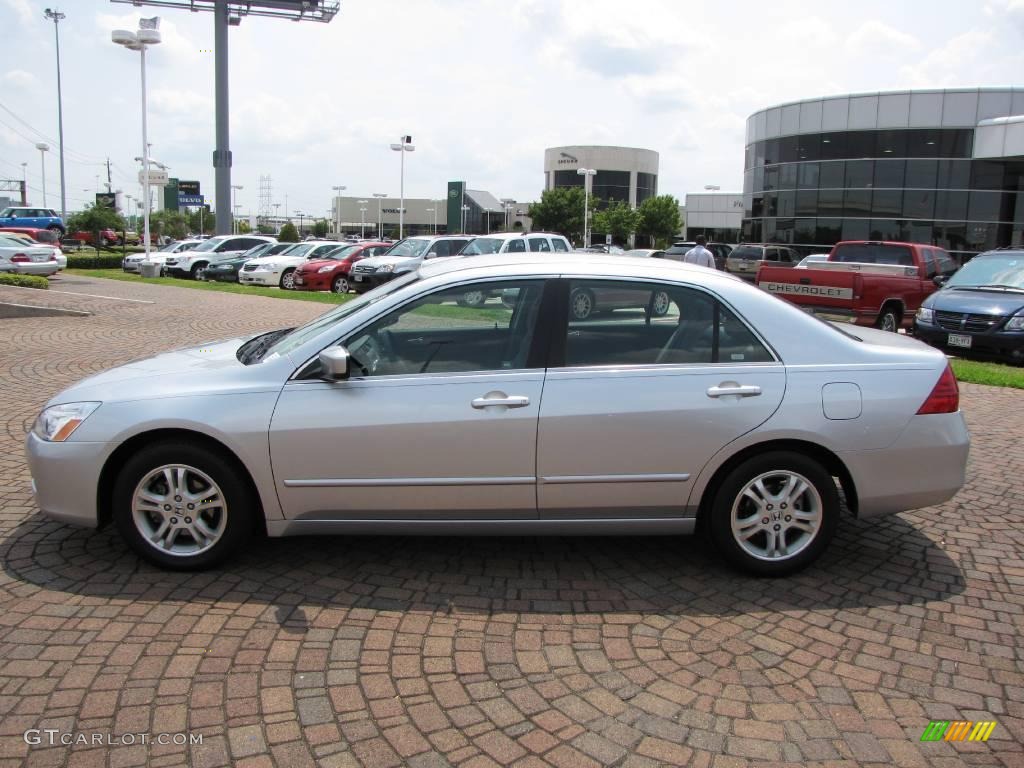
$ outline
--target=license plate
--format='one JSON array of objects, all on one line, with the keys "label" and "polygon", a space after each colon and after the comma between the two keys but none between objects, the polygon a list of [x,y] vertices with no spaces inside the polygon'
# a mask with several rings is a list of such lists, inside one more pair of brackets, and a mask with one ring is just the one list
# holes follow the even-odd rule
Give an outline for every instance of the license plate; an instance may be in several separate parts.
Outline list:
[{"label": "license plate", "polygon": [[353,279],[357,282],[362,282],[363,278],[363,277],[359,275],[355,275]]},{"label": "license plate", "polygon": [[968,335],[953,334],[949,334],[947,342],[949,346],[954,346],[966,348],[970,348],[972,345],[972,337]]}]

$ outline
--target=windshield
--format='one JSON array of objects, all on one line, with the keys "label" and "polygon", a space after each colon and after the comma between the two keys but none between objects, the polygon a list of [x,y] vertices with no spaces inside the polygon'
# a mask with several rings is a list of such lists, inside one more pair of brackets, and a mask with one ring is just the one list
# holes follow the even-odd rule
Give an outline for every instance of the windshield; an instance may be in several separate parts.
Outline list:
[{"label": "windshield", "polygon": [[[261,357],[247,360],[253,362],[286,354],[302,345],[328,328],[354,313],[383,299],[392,293],[420,279],[418,272],[410,272],[353,299],[276,339],[273,344],[268,346]],[[240,360],[246,352],[246,346],[256,340],[254,338],[241,347],[237,353]]]},{"label": "windshield", "polygon": [[501,239],[489,238],[476,238],[467,245],[460,253],[460,255],[475,255],[494,254],[499,252],[503,242]]},{"label": "windshield", "polygon": [[300,243],[289,249],[282,254],[291,257],[298,257],[303,256],[318,244],[310,243]]},{"label": "windshield", "polygon": [[386,252],[382,255],[386,256],[403,257],[419,257],[426,253],[431,241],[428,239],[413,239],[409,238],[400,241],[394,245]]},{"label": "windshield", "polygon": [[213,251],[225,241],[221,239],[212,238],[204,241],[193,249],[197,252],[209,252]]},{"label": "windshield", "polygon": [[0,213],[0,217],[6,218],[14,216],[16,209],[10,208],[4,208]]},{"label": "windshield", "polygon": [[977,257],[968,262],[947,281],[946,287],[973,287],[984,286],[1016,288],[1024,288],[1024,253]]},{"label": "windshield", "polygon": [[270,243],[264,243],[250,249],[240,256],[252,259],[266,254],[274,244]]},{"label": "windshield", "polygon": [[343,259],[347,256],[358,250],[361,246],[357,245],[348,245],[344,246],[340,246],[326,254],[321,256],[321,258],[333,260],[338,260]]}]

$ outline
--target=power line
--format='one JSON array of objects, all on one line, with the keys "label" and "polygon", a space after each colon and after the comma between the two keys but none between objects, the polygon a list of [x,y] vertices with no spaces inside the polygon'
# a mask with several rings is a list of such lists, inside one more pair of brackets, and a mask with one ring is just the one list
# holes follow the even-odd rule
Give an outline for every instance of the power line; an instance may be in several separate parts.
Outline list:
[{"label": "power line", "polygon": [[[59,144],[59,142],[35,128],[5,105],[0,102],[0,108],[24,126],[38,137],[43,139],[52,144]],[[97,161],[104,162],[103,160],[87,154],[73,150],[65,146],[64,150],[66,154],[73,154],[86,159],[93,163]],[[36,139],[28,137],[21,133],[14,127],[0,120],[3,124],[23,138],[35,144]],[[87,161],[78,161],[84,163]]]}]

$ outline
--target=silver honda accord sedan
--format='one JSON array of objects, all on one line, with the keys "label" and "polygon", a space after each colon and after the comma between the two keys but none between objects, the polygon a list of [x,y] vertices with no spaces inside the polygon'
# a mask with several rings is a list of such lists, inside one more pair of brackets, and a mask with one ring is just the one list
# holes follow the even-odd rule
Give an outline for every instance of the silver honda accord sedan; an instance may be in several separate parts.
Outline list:
[{"label": "silver honda accord sedan", "polygon": [[[862,519],[942,503],[963,485],[969,442],[955,379],[943,354],[902,335],[825,323],[734,277],[688,264],[597,255],[520,254],[438,260],[334,309],[305,325],[154,356],[84,379],[48,402],[26,440],[39,508],[56,520],[94,528],[112,521],[139,556],[168,569],[211,567],[242,548],[250,535],[353,534],[687,534],[701,529],[733,565],[758,574],[783,575],[805,567],[823,553],[836,529],[842,503]],[[577,319],[570,310],[577,296],[632,295],[617,308]],[[459,305],[468,290],[492,297],[475,307]]]}]

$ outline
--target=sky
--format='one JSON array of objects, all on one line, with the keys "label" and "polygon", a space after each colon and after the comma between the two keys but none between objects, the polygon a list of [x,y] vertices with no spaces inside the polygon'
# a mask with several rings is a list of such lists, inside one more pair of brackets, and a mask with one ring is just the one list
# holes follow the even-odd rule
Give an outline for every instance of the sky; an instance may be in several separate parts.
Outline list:
[{"label": "sky", "polygon": [[[388,145],[410,134],[416,149],[405,157],[405,196],[443,199],[450,179],[522,202],[536,200],[543,188],[543,149],[562,145],[601,144],[647,148],[660,154],[659,191],[679,198],[713,184],[728,192],[741,190],[745,120],[752,112],[778,103],[835,94],[916,88],[1024,85],[1024,0],[910,0],[705,2],[686,0],[340,0],[340,13],[328,24],[247,17],[230,31],[231,145],[240,214],[257,213],[260,176],[271,176],[273,202],[307,215],[327,216],[334,186],[345,185],[345,194],[399,193],[399,157]],[[0,29],[6,30],[0,65],[0,179],[20,179],[25,170],[32,202],[42,203],[39,140],[51,143],[46,158],[47,204],[59,209],[56,76],[53,23],[44,19],[44,7],[56,7],[67,15],[60,27],[68,210],[80,209],[106,181],[106,158],[111,159],[113,188],[138,196],[136,157],[141,155],[140,56],[110,42],[113,29],[136,29],[139,17],[160,15],[163,42],[147,53],[149,136],[153,157],[169,166],[171,177],[200,180],[204,195],[213,196],[214,101],[213,14],[129,6],[106,0],[0,0]]]}]

